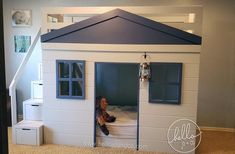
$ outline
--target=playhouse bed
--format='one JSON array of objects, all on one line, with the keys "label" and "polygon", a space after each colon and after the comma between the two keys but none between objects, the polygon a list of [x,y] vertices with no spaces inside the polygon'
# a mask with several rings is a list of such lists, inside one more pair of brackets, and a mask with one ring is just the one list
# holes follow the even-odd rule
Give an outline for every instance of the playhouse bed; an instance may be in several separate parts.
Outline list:
[{"label": "playhouse bed", "polygon": [[137,116],[136,107],[125,106],[125,107],[116,106],[112,106],[108,108],[108,113],[117,117],[116,121],[113,123],[108,123],[106,124],[109,130],[110,134],[106,136],[101,132],[99,128],[98,127],[96,132],[97,132],[96,136],[98,146],[117,147],[119,147],[136,148],[137,138]]}]

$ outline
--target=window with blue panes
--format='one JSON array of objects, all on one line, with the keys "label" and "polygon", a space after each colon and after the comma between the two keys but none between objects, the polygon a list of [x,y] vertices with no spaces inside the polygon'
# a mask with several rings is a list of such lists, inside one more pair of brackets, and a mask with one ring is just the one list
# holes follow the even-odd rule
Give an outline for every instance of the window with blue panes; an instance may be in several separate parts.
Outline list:
[{"label": "window with blue panes", "polygon": [[182,72],[182,63],[151,63],[151,78],[149,84],[149,102],[152,103],[157,103],[176,104],[180,104],[181,102],[181,92]]},{"label": "window with blue panes", "polygon": [[85,63],[84,61],[70,60],[57,60],[56,62],[56,66],[57,74],[56,72],[57,84],[57,98],[79,99],[84,99],[85,97]]}]

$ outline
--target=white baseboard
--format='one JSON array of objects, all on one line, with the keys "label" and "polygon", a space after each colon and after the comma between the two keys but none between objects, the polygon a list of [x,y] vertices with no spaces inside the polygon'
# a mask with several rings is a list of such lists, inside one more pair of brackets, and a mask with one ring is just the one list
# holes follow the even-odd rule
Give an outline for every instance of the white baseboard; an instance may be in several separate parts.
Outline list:
[{"label": "white baseboard", "polygon": [[216,127],[212,127],[200,126],[200,128],[203,132],[203,130],[208,131],[218,131],[231,132],[235,133],[235,128],[230,128]]}]

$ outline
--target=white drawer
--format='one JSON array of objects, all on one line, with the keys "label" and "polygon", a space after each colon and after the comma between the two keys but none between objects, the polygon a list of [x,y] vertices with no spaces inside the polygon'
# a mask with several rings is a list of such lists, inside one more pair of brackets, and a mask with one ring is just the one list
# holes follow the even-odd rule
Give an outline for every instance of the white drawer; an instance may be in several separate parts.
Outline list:
[{"label": "white drawer", "polygon": [[37,145],[37,133],[36,129],[21,128],[17,128],[16,131],[16,144],[20,144],[33,145]]},{"label": "white drawer", "polygon": [[42,106],[38,104],[26,104],[25,107],[25,119],[23,120],[42,120]]},{"label": "white drawer", "polygon": [[24,120],[20,122],[13,126],[13,144],[17,144],[32,145],[36,145],[38,146],[42,144],[43,142],[43,123],[40,121],[26,121]]},{"label": "white drawer", "polygon": [[30,99],[23,102],[23,114],[24,120],[28,120],[41,121],[42,119],[42,107],[43,103],[42,100],[36,99]]},{"label": "white drawer", "polygon": [[34,99],[42,99],[43,97],[43,86],[42,81],[31,81],[31,98]]}]

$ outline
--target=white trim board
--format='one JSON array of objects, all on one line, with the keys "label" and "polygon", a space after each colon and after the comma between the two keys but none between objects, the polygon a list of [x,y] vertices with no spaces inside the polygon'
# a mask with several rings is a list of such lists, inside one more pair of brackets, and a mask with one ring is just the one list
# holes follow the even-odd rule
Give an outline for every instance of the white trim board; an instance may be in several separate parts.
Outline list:
[{"label": "white trim board", "polygon": [[112,52],[110,51],[119,52],[154,52],[179,53],[200,53],[201,49],[201,45],[142,45],[124,44],[126,45],[120,44],[95,44],[75,43],[42,43],[42,48],[45,50],[63,50],[63,51],[67,50],[86,51],[101,51]]},{"label": "white trim board", "polygon": [[203,132],[203,130],[206,131],[219,131],[230,132],[235,133],[235,128],[230,128],[216,127],[212,127],[200,126],[200,128]]},{"label": "white trim board", "polygon": [[66,14],[81,14],[85,15],[90,14],[94,14],[94,15],[103,13],[118,8],[126,10],[130,12],[134,12],[140,14],[151,14],[162,13],[164,12],[168,14],[177,12],[178,13],[189,13],[200,12],[202,9],[202,5],[191,5],[179,6],[175,5],[175,6],[166,5],[164,6],[118,6],[117,8],[117,6],[91,7],[93,6],[89,7],[46,7],[42,8],[42,12],[44,13],[47,12],[51,14],[65,13]]}]

